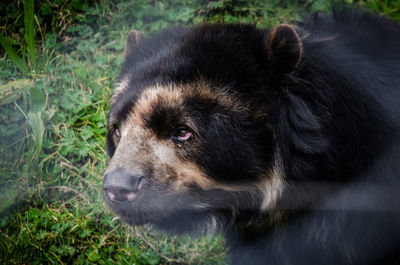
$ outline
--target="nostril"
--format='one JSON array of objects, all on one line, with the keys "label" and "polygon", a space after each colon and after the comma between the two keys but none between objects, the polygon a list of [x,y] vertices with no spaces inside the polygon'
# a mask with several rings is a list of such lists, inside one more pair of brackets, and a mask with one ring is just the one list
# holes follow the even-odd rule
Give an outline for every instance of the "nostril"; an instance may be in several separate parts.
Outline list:
[{"label": "nostril", "polygon": [[105,193],[107,197],[110,201],[116,201],[116,197],[114,193],[115,192],[113,192],[110,190],[105,189]]},{"label": "nostril", "polygon": [[113,202],[121,202],[130,201],[134,200],[137,194],[137,192],[135,191],[124,189],[110,189],[106,188],[105,191],[105,193],[108,199]]}]

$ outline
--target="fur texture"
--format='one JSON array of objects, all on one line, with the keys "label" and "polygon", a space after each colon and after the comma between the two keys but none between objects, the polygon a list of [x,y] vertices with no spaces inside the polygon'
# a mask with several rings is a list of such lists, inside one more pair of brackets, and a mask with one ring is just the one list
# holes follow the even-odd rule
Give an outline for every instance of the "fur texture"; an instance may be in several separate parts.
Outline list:
[{"label": "fur texture", "polygon": [[196,235],[221,232],[226,234],[233,264],[398,264],[400,244],[400,137],[400,28],[398,24],[368,12],[356,10],[343,10],[324,17],[317,15],[295,26],[281,25],[265,30],[249,25],[201,25],[189,28],[172,28],[144,38],[135,30],[128,39],[125,61],[111,103],[108,124],[109,129],[107,142],[110,159],[104,182],[107,203],[120,218],[131,225],[147,224],[156,230],[174,234],[190,233]]}]

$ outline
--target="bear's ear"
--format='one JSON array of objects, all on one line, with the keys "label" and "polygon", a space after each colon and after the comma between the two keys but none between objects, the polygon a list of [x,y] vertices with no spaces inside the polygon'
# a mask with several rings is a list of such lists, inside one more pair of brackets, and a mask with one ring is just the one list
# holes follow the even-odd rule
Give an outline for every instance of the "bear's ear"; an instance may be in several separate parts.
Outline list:
[{"label": "bear's ear", "polygon": [[142,39],[142,35],[139,31],[133,30],[129,33],[127,40],[127,42],[125,48],[125,56],[126,56],[134,51],[141,41]]},{"label": "bear's ear", "polygon": [[301,61],[303,52],[301,39],[296,31],[293,26],[285,24],[281,24],[271,28],[268,34],[267,41],[267,45],[268,57],[272,65],[277,73],[282,74],[289,74],[293,72],[299,65]]}]

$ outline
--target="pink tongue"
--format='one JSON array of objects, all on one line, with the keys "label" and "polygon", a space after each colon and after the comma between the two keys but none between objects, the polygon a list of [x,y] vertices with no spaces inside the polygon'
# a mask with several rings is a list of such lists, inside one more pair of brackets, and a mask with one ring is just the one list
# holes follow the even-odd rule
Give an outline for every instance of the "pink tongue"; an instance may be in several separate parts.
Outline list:
[{"label": "pink tongue", "polygon": [[134,199],[136,195],[134,192],[131,192],[126,195],[127,196],[127,200],[129,200],[129,201]]}]

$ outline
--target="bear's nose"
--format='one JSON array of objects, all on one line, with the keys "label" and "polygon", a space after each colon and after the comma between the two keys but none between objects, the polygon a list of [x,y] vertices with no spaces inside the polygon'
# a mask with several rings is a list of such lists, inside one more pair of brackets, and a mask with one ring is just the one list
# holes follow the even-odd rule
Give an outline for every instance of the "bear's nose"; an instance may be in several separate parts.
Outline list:
[{"label": "bear's nose", "polygon": [[134,200],[138,192],[143,185],[143,178],[126,172],[124,170],[118,169],[106,174],[104,180],[103,185],[103,189],[107,198],[112,202],[121,203]]}]

